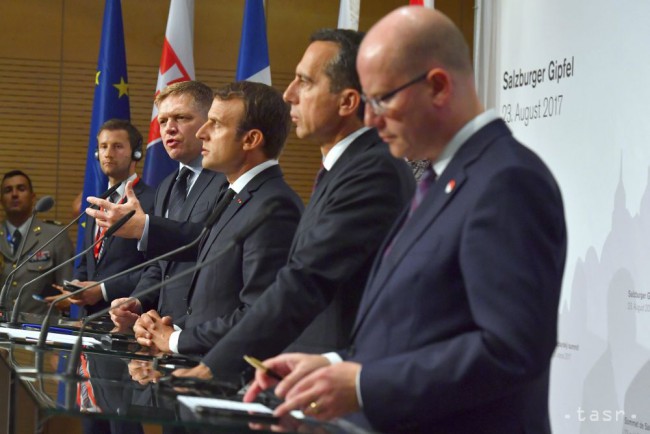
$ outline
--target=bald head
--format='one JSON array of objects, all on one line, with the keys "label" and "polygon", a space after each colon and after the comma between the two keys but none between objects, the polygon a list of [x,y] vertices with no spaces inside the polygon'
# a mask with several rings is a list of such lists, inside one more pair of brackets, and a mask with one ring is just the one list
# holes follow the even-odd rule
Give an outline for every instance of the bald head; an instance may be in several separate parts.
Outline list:
[{"label": "bald head", "polygon": [[406,6],[392,12],[379,21],[367,34],[362,43],[359,55],[367,58],[384,57],[381,62],[395,73],[425,70],[435,67],[442,67],[456,73],[467,74],[472,74],[472,67],[469,49],[461,32],[450,19],[438,11],[418,6]]},{"label": "bald head", "polygon": [[443,14],[427,8],[415,6],[400,8],[390,13],[371,28],[361,44],[357,58],[357,67],[364,95],[367,101],[364,120],[366,125],[375,127],[384,141],[388,143],[394,156],[435,161],[452,137],[467,123],[482,111],[475,89],[469,50],[459,29]]}]

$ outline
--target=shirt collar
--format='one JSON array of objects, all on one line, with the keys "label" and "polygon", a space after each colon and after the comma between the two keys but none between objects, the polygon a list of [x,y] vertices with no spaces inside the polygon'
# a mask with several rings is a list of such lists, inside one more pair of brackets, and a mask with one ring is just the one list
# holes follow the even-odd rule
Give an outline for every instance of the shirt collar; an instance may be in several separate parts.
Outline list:
[{"label": "shirt collar", "polygon": [[179,171],[177,177],[185,166],[192,171],[192,174],[187,178],[188,193],[195,181],[201,173],[203,169],[202,164],[202,155],[199,155],[196,159],[192,161],[187,165],[179,162]]},{"label": "shirt collar", "polygon": [[331,170],[334,165],[340,157],[354,140],[361,135],[370,129],[369,127],[362,127],[347,136],[334,145],[323,159],[322,162],[323,166],[327,171]]},{"label": "shirt collar", "polygon": [[266,169],[272,166],[279,164],[277,159],[270,159],[252,168],[243,174],[233,183],[228,187],[237,193],[238,195],[244,187],[257,175]]},{"label": "shirt collar", "polygon": [[469,138],[478,131],[489,123],[499,118],[495,109],[490,109],[478,115],[467,123],[453,136],[451,140],[444,149],[440,156],[431,165],[439,178],[456,153]]},{"label": "shirt collar", "polygon": [[32,217],[30,217],[19,227],[17,228],[13,225],[7,220],[5,222],[7,229],[9,235],[12,236],[16,229],[18,229],[23,237],[24,238],[25,236],[31,220],[32,220]]},{"label": "shirt collar", "polygon": [[[119,186],[115,191],[119,196],[118,200],[115,202],[119,202],[124,196],[125,192],[125,187],[127,182],[133,181],[138,177],[137,173],[134,173],[125,180],[121,182]],[[107,187],[109,188],[112,186],[110,185]]]}]

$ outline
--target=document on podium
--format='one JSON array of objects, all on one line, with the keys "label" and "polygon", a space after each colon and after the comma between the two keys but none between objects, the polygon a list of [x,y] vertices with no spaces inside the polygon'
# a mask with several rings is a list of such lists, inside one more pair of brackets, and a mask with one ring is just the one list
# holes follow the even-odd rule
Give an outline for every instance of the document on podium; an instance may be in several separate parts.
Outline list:
[{"label": "document on podium", "polygon": [[[278,419],[273,416],[273,410],[263,404],[257,403],[246,403],[221,399],[179,395],[178,400],[196,414],[206,414],[228,416],[257,417],[261,417],[270,421]],[[290,411],[291,416],[297,419],[305,419],[304,414],[298,410]]]},{"label": "document on podium", "polygon": [[257,413],[271,414],[274,412],[268,407],[259,403],[247,403],[214,398],[197,397],[193,396],[179,395],[178,400],[192,411],[197,412],[197,409],[204,408],[209,408],[220,409],[226,411],[248,412]]},{"label": "document on podium", "polygon": [[[7,327],[0,327],[0,334],[5,334],[10,338],[16,339],[17,338],[29,341],[37,342],[41,331],[35,330],[26,330]],[[49,332],[46,341],[48,342],[72,345],[77,341],[78,337],[75,335],[65,334]],[[96,339],[92,337],[83,337],[82,345],[86,347],[91,346],[99,346],[100,342]]]}]

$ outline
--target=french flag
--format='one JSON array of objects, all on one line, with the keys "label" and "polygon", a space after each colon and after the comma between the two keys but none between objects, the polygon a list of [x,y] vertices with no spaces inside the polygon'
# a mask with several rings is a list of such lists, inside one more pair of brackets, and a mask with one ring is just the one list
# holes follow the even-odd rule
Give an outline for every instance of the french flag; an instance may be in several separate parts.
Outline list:
[{"label": "french flag", "polygon": [[249,81],[258,82],[271,85],[271,74],[267,38],[265,14],[263,0],[246,0],[245,3],[237,71],[236,76],[236,81]]},{"label": "french flag", "polygon": [[[165,38],[161,58],[155,96],[167,86],[177,82],[194,80],[195,74],[193,56],[193,36],[194,0],[171,0]],[[158,110],[154,104],[151,118],[146,157],[143,172],[143,181],[150,186],[155,187],[168,175],[178,168],[178,163],[169,158],[161,140],[160,127],[157,118]]]}]

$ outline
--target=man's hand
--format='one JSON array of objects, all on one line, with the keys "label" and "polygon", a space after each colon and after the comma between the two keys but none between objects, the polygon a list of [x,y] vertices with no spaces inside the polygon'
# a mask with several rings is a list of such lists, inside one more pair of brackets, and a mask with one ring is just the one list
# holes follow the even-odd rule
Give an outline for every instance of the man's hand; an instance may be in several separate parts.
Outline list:
[{"label": "man's hand", "polygon": [[[300,380],[312,372],[318,369],[330,365],[329,360],[322,356],[297,353],[286,353],[264,361],[263,365],[284,378],[278,385],[275,390],[276,395],[282,397]],[[257,369],[255,375],[255,379],[250,386],[243,400],[246,402],[252,402],[260,392],[269,388],[278,383],[278,382],[268,375],[262,370]]]},{"label": "man's hand", "polygon": [[[103,299],[103,296],[100,285],[97,285],[69,298],[73,304],[81,306],[89,305],[93,305]],[[71,283],[76,284],[85,288],[95,284],[98,282],[92,281],[87,281],[81,282],[76,280]]]},{"label": "man's hand", "polygon": [[86,213],[95,219],[98,225],[105,228],[109,227],[131,211],[135,210],[135,215],[114,234],[123,238],[140,239],[143,233],[146,219],[145,214],[133,190],[131,181],[125,185],[125,192],[128,199],[124,204],[114,204],[109,201],[92,196],[87,198],[89,203],[100,206],[100,210],[95,210],[87,208]]},{"label": "man's hand", "polygon": [[152,365],[151,361],[137,360],[131,360],[128,365],[129,374],[131,375],[132,380],[137,382],[142,385],[148,384],[152,382],[155,383],[158,379],[158,378],[162,377],[162,373],[156,370],[152,369]]},{"label": "man's hand", "polygon": [[141,303],[138,299],[130,298],[117,298],[110,303],[113,308],[110,312],[110,317],[117,328],[119,332],[131,331],[142,311]]},{"label": "man's hand", "polygon": [[[63,295],[67,295],[71,292],[66,290],[60,285],[56,284],[52,284],[52,287],[58,290],[60,293],[59,295],[55,295],[49,296],[44,298],[44,301],[50,304]],[[57,303],[54,307],[61,312],[68,312],[71,304],[70,299],[66,299]]]},{"label": "man's hand", "polygon": [[193,377],[207,380],[212,379],[213,375],[209,367],[201,363],[194,368],[184,369],[178,369],[172,372],[172,375],[178,377]]},{"label": "man's hand", "polygon": [[357,399],[356,390],[356,379],[361,369],[361,364],[349,362],[342,362],[315,370],[295,384],[291,389],[286,392],[285,401],[275,409],[274,413],[277,417],[284,415],[295,409],[300,409],[306,414],[320,420],[328,420],[361,410]]},{"label": "man's hand", "polygon": [[159,314],[155,310],[151,310],[143,315],[135,322],[134,330],[136,338],[139,344],[146,347],[152,347],[164,353],[170,353],[169,344],[169,338],[174,331],[172,318],[168,316],[161,318]]}]

